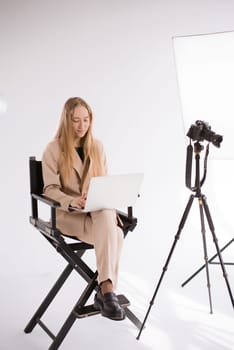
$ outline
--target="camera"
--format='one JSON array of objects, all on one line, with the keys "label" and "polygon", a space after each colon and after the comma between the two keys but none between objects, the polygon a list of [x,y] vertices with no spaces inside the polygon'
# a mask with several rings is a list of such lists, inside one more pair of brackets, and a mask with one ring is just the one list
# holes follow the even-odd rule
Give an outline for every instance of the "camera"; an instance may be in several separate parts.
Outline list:
[{"label": "camera", "polygon": [[192,140],[197,141],[203,141],[205,140],[211,142],[214,146],[219,147],[223,139],[223,137],[222,136],[217,134],[211,130],[211,128],[209,124],[203,121],[199,120],[198,120],[194,123],[196,124],[192,124],[187,133],[187,136],[191,138]]}]

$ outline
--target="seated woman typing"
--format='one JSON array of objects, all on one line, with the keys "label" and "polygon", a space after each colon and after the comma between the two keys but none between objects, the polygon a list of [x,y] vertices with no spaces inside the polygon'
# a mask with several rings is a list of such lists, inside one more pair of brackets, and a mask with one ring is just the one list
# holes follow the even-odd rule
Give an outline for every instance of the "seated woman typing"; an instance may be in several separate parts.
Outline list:
[{"label": "seated woman typing", "polygon": [[90,180],[92,176],[99,176],[107,174],[106,158],[103,148],[102,143],[93,137],[92,133],[93,115],[92,111],[88,104],[80,97],[74,97],[67,100],[64,106],[58,129],[54,138],[47,146],[43,153],[42,161],[42,165],[45,195],[59,202],[61,206],[57,211],[57,226],[63,234],[77,237],[80,240],[93,245],[95,251],[99,288],[94,300],[94,304],[95,308],[100,310],[103,316],[116,320],[121,320],[125,318],[125,313],[123,308],[119,304],[117,296],[114,292],[116,288],[118,277],[119,261],[124,237],[121,228],[117,225],[116,210],[105,209],[86,213],[72,210],[72,207],[81,208],[85,207],[86,196],[88,189]]}]

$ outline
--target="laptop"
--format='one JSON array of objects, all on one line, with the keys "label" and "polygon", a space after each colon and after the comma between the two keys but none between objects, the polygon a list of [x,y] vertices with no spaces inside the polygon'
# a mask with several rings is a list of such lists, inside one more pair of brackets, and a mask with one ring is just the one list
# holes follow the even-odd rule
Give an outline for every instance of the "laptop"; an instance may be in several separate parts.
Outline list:
[{"label": "laptop", "polygon": [[134,205],[139,195],[140,187],[143,180],[143,173],[132,173],[128,174],[124,174],[101,176],[91,178],[91,179],[87,196],[86,204],[84,209],[72,208],[81,212],[89,212],[104,209],[125,209],[130,206]]}]

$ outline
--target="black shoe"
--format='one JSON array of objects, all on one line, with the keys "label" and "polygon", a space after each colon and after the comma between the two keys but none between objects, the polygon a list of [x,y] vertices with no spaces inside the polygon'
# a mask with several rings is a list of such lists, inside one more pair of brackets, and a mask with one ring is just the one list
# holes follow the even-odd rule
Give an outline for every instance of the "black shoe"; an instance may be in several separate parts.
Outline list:
[{"label": "black shoe", "polygon": [[118,298],[114,292],[105,293],[103,296],[100,289],[96,294],[94,300],[94,308],[101,311],[102,316],[109,318],[113,320],[123,320],[125,317],[125,313],[124,309],[120,306]]}]

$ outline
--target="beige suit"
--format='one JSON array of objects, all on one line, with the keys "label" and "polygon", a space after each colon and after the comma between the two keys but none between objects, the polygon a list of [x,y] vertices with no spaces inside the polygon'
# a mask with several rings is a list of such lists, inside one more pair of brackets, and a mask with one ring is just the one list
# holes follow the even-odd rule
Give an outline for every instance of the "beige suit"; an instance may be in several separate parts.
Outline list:
[{"label": "beige suit", "polygon": [[[123,231],[117,226],[116,217],[116,212],[113,210],[101,210],[92,212],[89,214],[72,211],[74,212],[69,211],[69,205],[74,197],[81,196],[81,191],[80,187],[83,168],[83,164],[80,158],[77,154],[68,185],[64,187],[59,168],[59,145],[57,140],[53,140],[47,146],[43,154],[42,161],[42,165],[44,185],[44,191],[45,195],[59,202],[61,206],[57,211],[57,227],[65,234],[75,236],[83,241],[94,245],[99,282],[110,279],[116,288],[118,275],[119,261],[123,240]],[[94,140],[102,157],[102,160],[106,167],[106,159],[103,147],[100,141]],[[90,178],[90,171],[92,164],[90,165],[84,188],[88,189]]]}]

